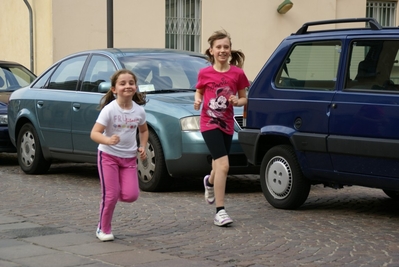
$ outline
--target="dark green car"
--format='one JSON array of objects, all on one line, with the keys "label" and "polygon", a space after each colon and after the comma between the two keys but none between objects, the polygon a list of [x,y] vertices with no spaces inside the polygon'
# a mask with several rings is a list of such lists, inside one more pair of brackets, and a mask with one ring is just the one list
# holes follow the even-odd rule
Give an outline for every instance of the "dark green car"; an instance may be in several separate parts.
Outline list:
[{"label": "dark green car", "polygon": [[[147,146],[148,164],[138,161],[138,167],[141,189],[147,191],[155,191],[164,190],[170,184],[170,177],[197,176],[208,174],[211,168],[211,157],[199,130],[199,112],[193,109],[195,86],[199,69],[210,65],[203,54],[182,51],[162,49],[104,49],[81,52],[71,55],[57,62],[47,70],[30,86],[17,90],[11,95],[8,112],[10,138],[17,148],[19,164],[24,172],[30,174],[44,173],[48,170],[53,159],[75,162],[83,162],[96,163],[97,151],[97,144],[90,139],[90,133],[99,113],[98,107],[101,97],[110,87],[110,77],[117,69],[130,69],[138,76],[139,91],[146,92],[148,101],[145,107],[149,129],[149,141]],[[239,174],[256,172],[256,168],[249,166],[239,143],[235,132],[230,157],[231,173]],[[242,122],[242,110],[236,110],[236,122]],[[236,132],[240,129],[239,123],[236,123]]]}]

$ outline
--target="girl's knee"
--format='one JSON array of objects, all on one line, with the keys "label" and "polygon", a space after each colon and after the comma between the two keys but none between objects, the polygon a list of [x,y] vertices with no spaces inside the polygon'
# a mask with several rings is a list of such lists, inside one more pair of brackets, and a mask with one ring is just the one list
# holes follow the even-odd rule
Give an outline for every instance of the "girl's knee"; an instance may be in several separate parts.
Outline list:
[{"label": "girl's knee", "polygon": [[133,194],[126,196],[121,195],[120,201],[124,202],[128,202],[129,203],[133,202],[137,200],[139,196],[139,193],[134,193],[136,194]]}]

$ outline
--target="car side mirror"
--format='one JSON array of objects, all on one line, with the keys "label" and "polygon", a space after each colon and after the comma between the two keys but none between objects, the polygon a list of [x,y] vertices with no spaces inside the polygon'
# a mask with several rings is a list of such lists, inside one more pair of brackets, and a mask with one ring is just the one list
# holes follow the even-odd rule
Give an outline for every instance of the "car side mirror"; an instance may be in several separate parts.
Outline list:
[{"label": "car side mirror", "polygon": [[98,92],[103,93],[105,93],[109,91],[111,87],[111,83],[109,82],[101,82],[98,86]]}]

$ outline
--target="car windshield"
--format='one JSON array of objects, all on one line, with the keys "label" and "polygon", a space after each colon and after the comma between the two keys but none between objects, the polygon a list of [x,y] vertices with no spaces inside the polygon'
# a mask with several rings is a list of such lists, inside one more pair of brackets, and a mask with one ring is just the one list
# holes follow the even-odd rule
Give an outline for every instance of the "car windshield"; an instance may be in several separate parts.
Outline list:
[{"label": "car windshield", "polygon": [[23,67],[18,65],[8,64],[2,64],[4,65],[0,65],[0,91],[5,92],[9,91],[13,91],[19,88],[29,85],[35,78],[35,76],[28,70]]},{"label": "car windshield", "polygon": [[142,92],[153,93],[169,91],[170,92],[188,90],[195,90],[199,69],[209,66],[210,63],[203,57],[174,54],[149,54],[151,55],[133,56],[126,56],[119,58],[124,68],[132,70],[137,77],[138,81],[139,89]]}]

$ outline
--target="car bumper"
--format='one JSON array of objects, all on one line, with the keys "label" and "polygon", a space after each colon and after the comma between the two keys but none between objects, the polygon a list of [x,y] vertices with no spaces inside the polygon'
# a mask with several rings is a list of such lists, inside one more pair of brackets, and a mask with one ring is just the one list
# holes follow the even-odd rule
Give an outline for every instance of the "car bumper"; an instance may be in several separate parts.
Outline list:
[{"label": "car bumper", "polygon": [[[166,159],[169,174],[173,177],[192,176],[200,176],[208,174],[211,170],[212,158],[200,132],[182,132],[182,153],[180,157],[176,159]],[[229,156],[229,166],[230,164],[229,174],[259,174],[259,167],[256,167],[248,163],[247,159],[238,141],[238,136],[236,132],[233,137],[232,143]]]},{"label": "car bumper", "polygon": [[8,127],[2,126],[0,126],[0,152],[6,152],[15,153],[16,151],[16,149],[14,145],[12,144],[9,136]]},{"label": "car bumper", "polygon": [[239,130],[238,137],[239,141],[246,156],[247,156],[248,160],[251,164],[255,164],[256,160],[256,146],[260,134],[260,130],[258,129],[244,129],[240,131]]}]

